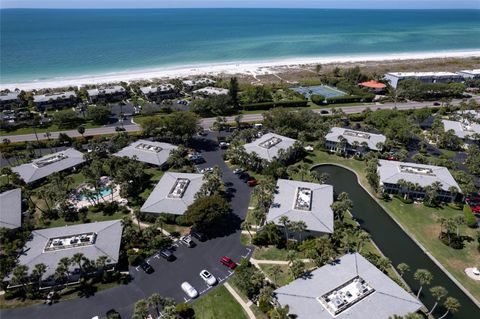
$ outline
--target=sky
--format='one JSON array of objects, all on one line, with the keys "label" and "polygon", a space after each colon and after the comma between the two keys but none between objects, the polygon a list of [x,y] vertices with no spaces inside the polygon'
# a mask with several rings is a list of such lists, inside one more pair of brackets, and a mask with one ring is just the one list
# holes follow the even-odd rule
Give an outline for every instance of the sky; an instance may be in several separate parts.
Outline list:
[{"label": "sky", "polygon": [[480,9],[480,0],[364,0],[366,1],[358,0],[2,0],[0,7],[3,8],[210,8],[214,7],[219,8],[246,8],[267,7],[290,8],[331,8],[354,9],[462,9],[469,8]]}]

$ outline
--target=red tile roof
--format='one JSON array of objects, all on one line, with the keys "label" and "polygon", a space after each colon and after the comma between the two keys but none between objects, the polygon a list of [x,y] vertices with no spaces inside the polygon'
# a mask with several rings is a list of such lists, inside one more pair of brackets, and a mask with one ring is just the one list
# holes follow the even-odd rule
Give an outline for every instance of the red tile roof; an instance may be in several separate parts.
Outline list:
[{"label": "red tile roof", "polygon": [[386,87],[386,85],[382,83],[372,80],[370,81],[359,83],[360,86],[371,88],[377,89],[381,89]]}]

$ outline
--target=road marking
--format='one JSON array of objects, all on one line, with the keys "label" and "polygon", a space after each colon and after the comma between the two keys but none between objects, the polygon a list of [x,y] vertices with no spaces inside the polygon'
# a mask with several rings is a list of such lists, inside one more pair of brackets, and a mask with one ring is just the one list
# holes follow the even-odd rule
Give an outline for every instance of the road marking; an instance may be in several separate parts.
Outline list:
[{"label": "road marking", "polygon": [[153,257],[159,259],[160,258],[158,254],[157,254]]},{"label": "road marking", "polygon": [[230,277],[233,273],[233,271],[229,270],[228,271],[230,275]]},{"label": "road marking", "polygon": [[219,282],[222,282],[224,279],[225,278],[219,278]]},{"label": "road marking", "polygon": [[187,299],[185,296],[184,298],[185,302],[191,301],[189,300],[191,299]]},{"label": "road marking", "polygon": [[145,261],[149,264],[150,262],[150,258]]},{"label": "road marking", "polygon": [[139,271],[139,266],[138,266],[134,268],[137,270],[135,271]]}]

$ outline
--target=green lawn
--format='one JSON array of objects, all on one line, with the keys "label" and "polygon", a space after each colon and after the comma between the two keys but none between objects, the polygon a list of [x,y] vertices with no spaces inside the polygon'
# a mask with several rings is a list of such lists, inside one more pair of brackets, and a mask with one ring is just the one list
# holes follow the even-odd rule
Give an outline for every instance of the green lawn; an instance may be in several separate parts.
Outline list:
[{"label": "green lawn", "polygon": [[[256,247],[255,252],[254,250],[253,257],[254,259],[265,260],[287,260],[287,249],[280,249],[273,246],[269,246],[267,247]],[[297,257],[300,258],[304,258],[304,257],[301,252],[297,252]]]},{"label": "green lawn", "polygon": [[[36,130],[32,127],[28,127],[20,128],[16,130],[12,131],[8,131],[2,130],[0,132],[0,136],[19,135],[28,134],[32,134],[36,132],[38,135],[39,139],[43,139],[44,137],[44,133],[49,132],[53,132],[70,130],[74,130],[77,128],[59,128],[58,125],[53,124],[49,126],[42,128],[37,128]],[[103,125],[94,124],[91,122],[86,121],[88,122],[82,125],[87,129],[100,127]]]},{"label": "green lawn", "polygon": [[[396,198],[389,202],[376,200],[417,240],[467,289],[472,293],[474,297],[480,300],[480,285],[468,277],[464,272],[465,267],[471,267],[480,265],[480,257],[475,239],[477,230],[471,229],[465,226],[461,227],[461,233],[472,237],[473,241],[465,243],[465,248],[459,250],[453,249],[443,244],[438,238],[440,227],[437,221],[440,217],[449,217],[463,213],[448,206],[440,208],[431,208],[427,207],[422,204],[405,204]],[[329,163],[337,163],[350,168],[356,171],[363,186],[371,190],[366,180],[365,173],[365,162],[352,159],[347,159],[321,151],[315,151],[306,158],[306,162],[310,164]]]},{"label": "green lawn", "polygon": [[265,264],[261,264],[260,267],[275,284],[278,287],[284,286],[288,284],[293,281],[293,278],[289,270],[289,266],[287,265],[277,265]]},{"label": "green lawn", "polygon": [[215,319],[219,318],[240,319],[247,319],[248,317],[241,306],[228,291],[224,286],[220,286],[193,303],[192,306],[195,312],[195,318],[200,319]]},{"label": "green lawn", "polygon": [[[88,212],[87,217],[87,222],[99,222],[103,221],[123,219],[124,216],[129,216],[119,212],[117,212],[111,215],[105,215],[101,212],[92,213],[94,212]],[[67,222],[62,218],[55,220],[49,220],[47,224],[46,224],[38,220],[37,228],[49,228],[66,226],[85,223],[82,220]]]}]

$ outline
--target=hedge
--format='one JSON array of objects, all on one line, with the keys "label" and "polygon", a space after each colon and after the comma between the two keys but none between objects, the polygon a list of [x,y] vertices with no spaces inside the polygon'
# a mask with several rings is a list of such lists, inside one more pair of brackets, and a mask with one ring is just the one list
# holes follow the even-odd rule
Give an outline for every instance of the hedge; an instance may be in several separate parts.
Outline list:
[{"label": "hedge", "polygon": [[359,102],[361,101],[361,97],[360,96],[350,95],[352,96],[347,96],[331,97],[327,98],[326,101],[327,104],[349,103],[355,102]]},{"label": "hedge", "polygon": [[463,211],[465,215],[467,226],[471,228],[476,228],[478,227],[477,220],[470,207],[468,206],[470,205],[464,205],[463,210]]},{"label": "hedge", "polygon": [[246,110],[267,110],[276,107],[306,107],[308,103],[308,101],[304,100],[300,100],[296,101],[290,101],[270,102],[266,102],[258,103],[243,105],[242,107]]},{"label": "hedge", "polygon": [[318,105],[320,105],[324,104],[326,97],[322,95],[316,94],[314,94],[310,96],[312,102]]}]

